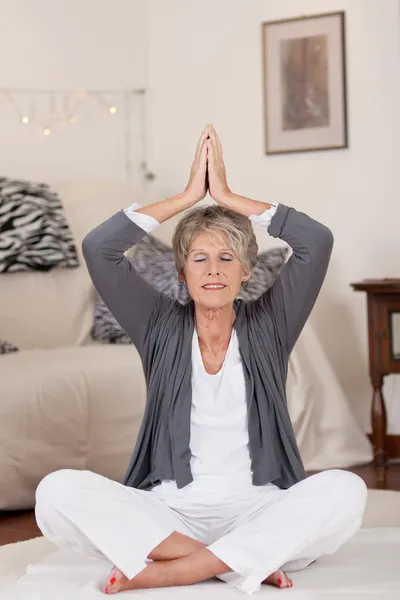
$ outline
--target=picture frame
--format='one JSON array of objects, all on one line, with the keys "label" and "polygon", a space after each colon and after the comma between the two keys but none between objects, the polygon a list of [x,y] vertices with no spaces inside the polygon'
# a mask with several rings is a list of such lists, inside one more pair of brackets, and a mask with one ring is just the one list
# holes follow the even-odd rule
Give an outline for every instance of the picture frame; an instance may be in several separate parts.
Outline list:
[{"label": "picture frame", "polygon": [[265,22],[262,23],[262,39],[265,153],[274,154],[339,149],[348,148],[346,72],[345,35],[345,11],[333,12]]}]

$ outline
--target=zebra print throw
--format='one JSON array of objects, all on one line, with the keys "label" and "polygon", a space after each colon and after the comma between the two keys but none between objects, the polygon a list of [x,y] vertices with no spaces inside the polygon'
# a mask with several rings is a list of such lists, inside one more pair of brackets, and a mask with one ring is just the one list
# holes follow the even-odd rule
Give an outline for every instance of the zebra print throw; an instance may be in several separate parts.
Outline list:
[{"label": "zebra print throw", "polygon": [[[179,283],[174,260],[172,248],[148,233],[142,240],[131,249],[129,259],[135,268],[154,288],[182,304],[187,303],[190,299],[186,286]],[[257,263],[253,269],[251,276],[246,286],[241,289],[237,297],[246,301],[251,301],[256,299],[273,284],[286,259],[289,249],[285,247],[272,249],[259,253]],[[92,335],[94,339],[106,341],[110,343],[130,343],[130,340],[108,309],[97,293],[96,302],[94,324],[92,331]]]},{"label": "zebra print throw", "polygon": [[15,352],[17,352],[19,349],[11,343],[4,340],[0,339],[0,355]]},{"label": "zebra print throw", "polygon": [[72,234],[66,220],[60,198],[48,185],[7,178],[0,178],[0,273],[10,273],[35,270],[40,271],[48,271],[55,267],[75,268],[79,265],[78,257]]}]

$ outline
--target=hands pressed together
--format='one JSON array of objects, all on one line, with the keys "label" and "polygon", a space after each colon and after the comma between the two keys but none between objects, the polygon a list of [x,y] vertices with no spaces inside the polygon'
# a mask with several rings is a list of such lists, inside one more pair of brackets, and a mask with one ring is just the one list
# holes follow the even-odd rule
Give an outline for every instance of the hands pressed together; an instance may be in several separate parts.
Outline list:
[{"label": "hands pressed together", "polygon": [[212,125],[207,125],[200,137],[191,170],[189,181],[185,191],[192,199],[193,205],[203,199],[208,191],[215,202],[222,204],[224,199],[231,191],[228,186],[226,176],[226,171],[222,154],[222,146],[216,131]]}]

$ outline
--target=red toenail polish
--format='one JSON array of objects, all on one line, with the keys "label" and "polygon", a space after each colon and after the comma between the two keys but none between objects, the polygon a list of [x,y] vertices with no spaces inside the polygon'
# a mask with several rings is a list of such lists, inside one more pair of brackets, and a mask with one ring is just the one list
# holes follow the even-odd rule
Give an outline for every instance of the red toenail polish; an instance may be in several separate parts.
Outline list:
[{"label": "red toenail polish", "polygon": [[283,584],[282,583],[282,581],[280,578],[277,580],[279,585]]},{"label": "red toenail polish", "polygon": [[114,577],[111,579],[110,579],[109,583],[112,585],[116,582],[116,578]]},{"label": "red toenail polish", "polygon": [[109,592],[108,588],[104,588],[106,589],[104,590],[107,595]]}]

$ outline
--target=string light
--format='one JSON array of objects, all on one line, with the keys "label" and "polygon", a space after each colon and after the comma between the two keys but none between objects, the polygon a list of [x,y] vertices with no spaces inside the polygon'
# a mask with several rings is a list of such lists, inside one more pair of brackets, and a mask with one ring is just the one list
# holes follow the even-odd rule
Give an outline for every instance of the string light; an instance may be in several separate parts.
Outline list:
[{"label": "string light", "polygon": [[[106,95],[116,95],[121,96],[121,101],[126,97],[130,98],[134,95],[139,94],[144,94],[145,90],[140,89],[136,90],[113,91],[111,90],[102,91],[92,90],[69,90],[65,91],[47,90],[16,90],[0,88],[0,96],[9,102],[18,116],[20,123],[24,125],[30,124],[31,126],[40,125],[44,135],[49,135],[50,130],[55,125],[62,125],[63,123],[76,124],[77,120],[76,113],[81,103],[86,102],[92,98],[96,99],[100,104],[106,108],[109,114],[113,116],[117,114],[118,110],[117,104],[108,102],[104,99]],[[41,123],[34,117],[32,108],[30,115],[22,111],[18,101],[18,95],[27,95],[31,96],[30,100],[32,105],[32,96],[44,95],[47,96],[48,115],[46,119],[47,123]],[[61,114],[57,114],[58,97],[61,101],[60,104]]]},{"label": "string light", "polygon": [[[131,102],[133,97],[138,95],[142,98],[137,109],[142,127],[142,139],[141,146],[144,159],[146,154],[146,139],[144,127],[145,120],[145,89],[104,90],[76,89],[63,90],[41,89],[37,90],[25,89],[0,88],[0,104],[3,99],[13,109],[19,124],[33,128],[38,127],[44,137],[49,137],[60,126],[61,130],[66,125],[75,125],[77,121],[82,122],[77,115],[82,105],[94,100],[98,102],[108,114],[114,116],[120,113],[125,125],[125,162],[127,179],[130,180],[132,175],[131,144],[132,137],[131,132]],[[148,170],[147,161],[143,160],[141,164],[145,179],[149,180],[154,178],[154,174]],[[46,108],[39,117],[37,106]],[[28,100],[29,106],[28,111],[24,105]]]}]

